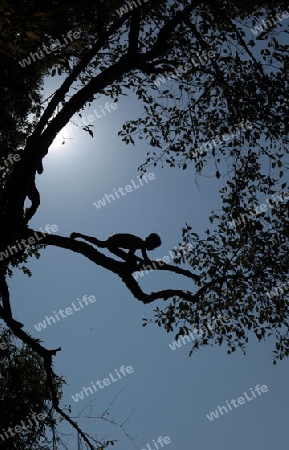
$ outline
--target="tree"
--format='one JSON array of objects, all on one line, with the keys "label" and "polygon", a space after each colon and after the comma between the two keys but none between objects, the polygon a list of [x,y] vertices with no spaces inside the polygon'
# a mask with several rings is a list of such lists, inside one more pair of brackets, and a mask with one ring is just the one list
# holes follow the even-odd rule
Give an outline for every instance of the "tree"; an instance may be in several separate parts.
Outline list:
[{"label": "tree", "polygon": [[[146,304],[162,299],[172,301],[163,311],[156,309],[156,322],[168,332],[178,327],[178,336],[188,334],[193,323],[199,328],[212,323],[218,315],[228,315],[232,321],[215,327],[214,334],[207,331],[193,347],[227,341],[229,353],[237,347],[244,349],[248,339],[247,332],[251,329],[260,340],[274,333],[276,341],[276,359],[288,356],[288,318],[286,293],[288,262],[288,203],[284,175],[286,171],[285,148],[287,128],[283,98],[287,67],[284,60],[284,43],[274,35],[282,29],[284,2],[266,1],[240,2],[184,1],[178,2],[142,2],[121,6],[120,2],[97,2],[92,8],[87,1],[79,19],[79,7],[71,6],[70,2],[52,2],[52,7],[60,7],[62,21],[55,19],[50,35],[44,26],[40,34],[47,45],[63,29],[81,30],[80,45],[69,45],[59,59],[52,57],[39,61],[41,73],[33,78],[33,70],[26,71],[23,83],[27,86],[32,80],[31,94],[20,112],[15,99],[11,101],[7,132],[2,137],[4,160],[10,151],[23,145],[20,161],[12,165],[2,174],[0,202],[1,208],[0,230],[1,280],[1,317],[14,334],[42,358],[54,410],[76,427],[90,449],[95,447],[60,406],[53,381],[52,358],[60,349],[48,350],[26,333],[21,325],[13,319],[6,277],[13,274],[12,269],[46,246],[56,246],[78,253],[119,276],[136,299]],[[194,163],[197,176],[207,173],[225,181],[221,191],[221,212],[210,217],[211,227],[200,237],[187,224],[183,231],[184,246],[176,253],[175,263],[188,262],[193,270],[184,269],[176,265],[156,263],[152,270],[169,270],[194,281],[192,291],[166,289],[146,294],[132,274],[142,269],[143,259],[127,260],[126,255],[120,251],[123,261],[105,255],[92,245],[65,236],[53,235],[43,236],[40,242],[19,245],[36,235],[28,225],[40,205],[40,195],[35,182],[36,172],[42,173],[42,162],[56,136],[68,122],[98,95],[106,94],[115,101],[131,89],[144,105],[144,116],[125,123],[119,135],[127,144],[134,143],[135,135],[147,141],[155,149],[140,169],[143,173],[149,165],[163,164],[184,169]],[[40,102],[39,86],[47,73],[55,74],[55,66],[68,76],[46,105]],[[47,17],[47,3],[32,2],[29,6],[32,17],[30,43],[20,44],[20,53],[35,47],[34,17]],[[258,42],[247,31],[248,23],[256,33],[262,17],[275,19],[271,30],[262,27]],[[259,207],[263,195],[274,196],[275,200],[266,202],[271,215],[270,220]],[[15,1],[13,12],[21,18],[26,11]],[[279,285],[278,295],[266,295]],[[85,125],[84,129],[93,137],[91,127]],[[7,250],[17,244],[15,255]],[[26,210],[24,205],[27,198],[32,201]],[[16,80],[22,76],[15,71]]]},{"label": "tree", "polygon": [[[40,450],[48,448],[46,445],[49,441],[46,436],[48,429],[52,430],[55,439],[57,439],[55,427],[56,422],[51,405],[51,392],[47,382],[45,370],[43,366],[42,360],[39,355],[31,351],[27,345],[20,347],[10,330],[1,330],[1,354],[0,377],[0,387],[2,399],[1,417],[0,418],[1,427],[0,448],[8,450],[18,450],[30,448],[34,450]],[[61,397],[60,388],[62,383],[60,377],[54,382],[59,398]],[[16,423],[20,428],[16,434],[10,427],[12,423]]]}]

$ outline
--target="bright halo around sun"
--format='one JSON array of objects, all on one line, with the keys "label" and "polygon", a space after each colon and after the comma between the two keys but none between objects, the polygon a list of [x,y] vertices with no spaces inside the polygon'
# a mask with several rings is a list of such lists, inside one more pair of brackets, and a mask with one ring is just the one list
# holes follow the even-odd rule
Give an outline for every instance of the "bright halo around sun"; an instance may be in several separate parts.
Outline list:
[{"label": "bright halo around sun", "polygon": [[49,149],[51,151],[61,151],[61,148],[66,144],[68,144],[69,140],[72,139],[72,134],[68,126],[65,126],[58,134],[51,145]]}]

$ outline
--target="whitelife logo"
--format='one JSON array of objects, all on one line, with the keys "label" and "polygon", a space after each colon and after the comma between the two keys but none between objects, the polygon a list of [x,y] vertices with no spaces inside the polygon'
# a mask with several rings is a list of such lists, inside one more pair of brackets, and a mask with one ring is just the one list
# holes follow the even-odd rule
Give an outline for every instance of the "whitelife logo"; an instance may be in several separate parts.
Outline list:
[{"label": "whitelife logo", "polygon": [[[203,326],[200,327],[200,331],[198,331],[198,329],[194,327],[193,332],[192,332],[188,335],[181,336],[180,339],[176,340],[171,344],[169,344],[169,347],[175,352],[176,348],[180,348],[182,344],[182,342],[184,346],[187,342],[191,342],[195,339],[192,333],[194,332],[198,338],[209,331],[209,329],[212,333],[214,331],[216,326],[218,326],[223,325],[223,321],[227,323],[230,319],[230,315],[226,315],[224,316],[218,315],[218,318],[214,319],[212,325],[207,324],[207,327],[203,325]],[[191,338],[193,340],[190,340],[190,336]]]},{"label": "whitelife logo", "polygon": [[[93,109],[93,114],[90,114],[85,117],[84,117],[80,114],[78,114],[80,118],[74,119],[65,127],[69,130],[70,129],[71,131],[79,128],[80,127],[88,128],[91,124],[93,122],[97,119],[99,119],[105,116],[118,108],[118,104],[115,102],[106,102],[104,106],[100,105],[98,106],[99,110]],[[102,114],[99,113],[101,112]]]},{"label": "whitelife logo", "polygon": [[228,128],[228,133],[223,134],[221,137],[218,135],[214,136],[214,138],[204,143],[199,147],[195,150],[190,150],[190,156],[195,158],[196,157],[201,156],[207,153],[207,148],[208,146],[211,151],[212,148],[217,146],[222,143],[230,140],[234,138],[237,134],[247,130],[251,130],[252,128],[252,124],[247,119],[246,123],[242,122],[233,126],[237,129],[234,131]]},{"label": "whitelife logo", "polygon": [[156,441],[153,439],[152,441],[155,447],[151,448],[150,444],[147,444],[147,448],[141,449],[144,450],[159,450],[159,448],[158,443],[162,449],[164,446],[164,444],[170,444],[171,442],[171,441],[170,437],[167,436],[163,438],[161,435],[157,440],[157,444]]},{"label": "whitelife logo", "polygon": [[142,1],[146,3],[149,0],[141,0],[143,1],[137,0],[137,2],[134,1],[128,2],[125,4],[120,8],[116,10],[116,11],[120,18],[121,17],[125,14],[129,12],[129,10],[134,10],[132,9],[139,7],[137,6],[142,6]]},{"label": "whitelife logo", "polygon": [[40,237],[35,230],[34,234],[33,232],[34,237],[32,236],[31,236],[27,238],[28,243],[27,245],[25,238],[21,239],[21,245],[18,240],[16,240],[15,245],[9,246],[8,246],[6,250],[0,252],[0,260],[1,262],[4,258],[8,258],[10,253],[11,256],[18,252],[19,250],[22,251],[29,245],[34,245],[36,241],[40,241],[47,236],[47,235],[44,233],[50,234],[50,232],[54,232],[58,231],[58,227],[54,224],[50,226],[48,223],[45,227],[45,233],[43,231],[40,227],[41,232]]},{"label": "whitelife logo", "polygon": [[284,294],[284,290],[287,291],[285,290],[289,289],[289,281],[284,283],[278,285],[278,286],[273,287],[273,289],[272,290],[265,293],[269,298],[270,299],[274,297],[275,296],[279,296],[282,294]]},{"label": "whitelife logo", "polygon": [[[219,417],[219,411],[223,416],[223,411],[224,409],[227,414],[228,412],[227,407],[223,406],[222,407],[218,406],[218,409],[215,410],[215,412],[211,412],[210,415],[206,415],[207,418],[211,421]],[[240,397],[236,400],[232,399],[230,403],[236,408],[240,406],[241,405],[245,404],[245,400],[244,397]],[[262,391],[262,393],[264,393],[268,392],[268,387],[265,385],[260,386],[260,385],[255,386],[255,390],[258,394],[260,396]],[[251,398],[249,397],[248,396],[246,392],[244,392],[244,395],[247,401],[249,401],[253,400],[253,398],[256,398],[254,391],[250,388],[251,393],[253,397]],[[228,401],[226,401],[227,406],[230,411],[232,411],[232,409]],[[238,404],[235,403],[238,402]]]},{"label": "whitelife logo", "polygon": [[[145,275],[151,271],[156,270],[157,267],[163,265],[163,263],[168,264],[170,263],[170,257],[166,254],[162,259],[160,258],[156,258],[156,261],[153,261],[152,264],[145,266],[143,265],[140,269],[142,270],[134,272],[133,274],[134,280],[138,280],[139,277],[143,277],[145,271]],[[181,250],[179,249],[184,248],[187,250],[193,247],[191,244],[187,244],[189,245],[182,246],[178,248],[174,246],[174,249]],[[172,259],[172,261],[175,256],[172,252],[173,251],[169,251]]]},{"label": "whitelife logo", "polygon": [[62,35],[65,44],[60,44],[60,42],[58,38],[55,42],[55,43],[50,45],[50,49],[49,51],[47,46],[43,44],[42,46],[42,50],[41,51],[39,47],[37,51],[37,52],[34,53],[30,52],[29,56],[21,61],[17,61],[23,69],[24,68],[37,60],[35,59],[39,60],[45,57],[45,56],[43,52],[44,50],[48,56],[50,53],[62,48],[63,47],[70,44],[73,40],[73,39],[77,39],[80,37],[80,33],[76,31],[75,32],[71,31],[67,32],[67,36],[70,41],[71,42],[68,41],[64,35]]},{"label": "whitelife logo", "polygon": [[65,315],[63,309],[59,309],[58,313],[57,314],[55,310],[54,312],[55,318],[51,315],[50,317],[46,316],[44,321],[39,323],[37,324],[39,325],[34,325],[35,329],[39,332],[42,329],[46,329],[46,321],[49,326],[50,326],[52,320],[52,323],[56,323],[55,317],[59,322],[60,320],[58,314],[63,318],[65,318],[70,315],[75,311],[75,312],[79,311],[84,308],[84,307],[82,303],[82,300],[83,301],[87,307],[90,303],[94,303],[96,300],[95,296],[91,295],[90,296],[84,295],[81,302],[81,300],[77,299],[79,304],[80,308],[77,308],[73,301],[71,304],[73,308],[67,307],[65,310]]},{"label": "whitelife logo", "polygon": [[[278,199],[277,201],[275,197],[276,196],[272,195],[270,196],[274,198],[272,199],[266,199],[268,206],[265,203],[248,210],[246,214],[241,214],[236,218],[233,220],[228,222],[231,228],[236,228],[236,223],[239,227],[243,221],[243,225],[246,225],[246,220],[245,222],[244,218],[249,219],[253,218],[259,214],[260,214],[267,211],[269,205],[270,210],[274,207],[278,207],[277,206]],[[289,193],[287,192],[282,192],[276,197],[280,200],[279,201],[283,202],[287,201],[287,197],[289,197]],[[275,205],[273,202],[274,199]],[[283,198],[285,195],[285,199]]]},{"label": "whitelife logo", "polygon": [[[268,29],[268,26],[267,26],[269,23],[269,27],[273,27],[273,25],[276,25],[276,21],[282,22],[284,19],[289,17],[289,13],[287,11],[283,11],[285,12],[282,12],[282,17],[278,14],[276,14],[275,20],[272,16],[270,19],[271,20],[262,20],[262,24],[264,25],[256,25],[253,29],[249,29],[254,33],[252,34],[256,35],[259,33],[263,32]],[[273,23],[270,22],[272,21]]]},{"label": "whitelife logo", "polygon": [[[114,383],[123,377],[119,373],[116,368],[115,370],[116,374],[118,378],[114,378],[112,374],[110,372],[109,374],[109,378],[104,378],[102,381],[98,380],[95,383],[91,382],[92,385],[95,392],[97,392],[99,387],[101,389],[111,384],[111,380]],[[84,399],[84,394],[87,396],[94,393],[91,387],[83,387],[81,392],[76,394],[75,396],[71,396],[74,401],[77,402],[80,400]],[[122,366],[119,370],[125,378],[126,374],[130,374],[134,371],[132,367],[132,366]],[[94,385],[96,384],[98,388]]]},{"label": "whitelife logo", "polygon": [[[145,184],[141,181],[144,179],[146,183],[146,185],[149,181],[147,180],[155,180],[155,176],[153,172],[148,174],[144,174],[142,178],[138,177],[138,182],[139,180],[140,185],[136,185],[133,180],[131,180],[132,186],[130,185],[125,186],[125,188],[120,187],[116,190],[117,189],[113,189],[115,196],[119,199],[120,197],[118,193],[119,191],[123,197],[127,194],[126,193],[132,192],[133,188],[136,190]],[[111,198],[114,202],[116,200],[113,194],[105,194],[105,197],[98,201],[93,203],[97,209],[100,209],[103,205],[103,207],[107,205],[106,201],[111,204]]]},{"label": "whitelife logo", "polygon": [[194,58],[191,58],[192,65],[191,63],[187,63],[184,65],[180,65],[171,72],[164,72],[163,76],[158,77],[154,82],[157,88],[158,87],[162,84],[164,84],[172,78],[174,79],[176,77],[180,77],[190,71],[193,67],[197,67],[206,62],[211,58],[215,58],[215,52],[211,50],[209,51],[203,51],[201,57],[198,51],[195,56],[199,61],[196,62]]},{"label": "whitelife logo", "polygon": [[15,153],[16,154],[9,154],[6,160],[4,160],[4,167],[0,166],[0,171],[6,169],[4,168],[9,168],[14,162],[18,162],[21,158],[19,154]]},{"label": "whitelife logo", "polygon": [[[26,426],[23,420],[21,420],[21,425],[15,425],[17,426],[7,428],[7,430],[2,429],[1,432],[0,437],[2,441],[2,442],[11,437],[15,437],[15,433],[20,433],[29,428],[33,428],[38,422],[43,420],[47,417],[42,413],[33,413],[31,417],[27,416],[26,418],[30,425]],[[32,422],[30,418],[34,420],[35,424]],[[8,431],[10,433],[10,437],[8,433]],[[4,438],[3,434],[4,435],[6,436]]]}]

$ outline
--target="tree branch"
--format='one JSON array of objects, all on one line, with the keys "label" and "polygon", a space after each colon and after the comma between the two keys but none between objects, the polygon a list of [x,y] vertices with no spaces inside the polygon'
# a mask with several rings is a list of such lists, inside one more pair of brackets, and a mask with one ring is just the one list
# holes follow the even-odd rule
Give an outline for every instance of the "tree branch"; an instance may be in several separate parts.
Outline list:
[{"label": "tree branch", "polygon": [[[134,296],[145,303],[150,303],[161,298],[165,299],[178,295],[186,300],[195,302],[195,296],[187,291],[179,290],[163,290],[149,294],[144,293],[134,278],[132,273],[139,270],[139,266],[135,263],[118,261],[106,256],[91,245],[84,242],[53,234],[54,235],[47,235],[41,240],[41,244],[46,245],[51,245],[71,250],[76,253],[80,253],[93,262],[117,274],[127,286]],[[188,271],[165,263],[162,267],[153,268],[153,270],[167,270],[184,275],[185,276],[197,280],[198,276]],[[119,256],[127,257],[126,253],[119,250]],[[31,235],[35,231],[31,229],[27,229],[27,235]],[[144,263],[140,258],[136,258],[136,262],[140,261]]]},{"label": "tree branch", "polygon": [[[218,81],[223,88],[224,96],[226,97],[228,106],[230,109],[233,117],[237,117],[237,112],[234,104],[232,103],[230,89],[227,84],[222,72],[214,59],[210,59],[211,63],[215,70],[215,76]],[[207,42],[203,38],[201,34],[196,27],[187,16],[184,21],[188,27],[196,38],[201,48],[207,51],[211,51],[211,48]]]},{"label": "tree branch", "polygon": [[0,317],[12,331],[17,338],[18,338],[24,343],[33,351],[41,357],[43,358],[43,362],[47,377],[47,381],[51,394],[53,408],[65,419],[69,422],[71,426],[75,429],[87,444],[90,450],[95,450],[95,448],[90,442],[88,438],[74,421],[60,408],[59,404],[59,400],[57,395],[57,391],[54,380],[57,376],[54,372],[52,368],[53,362],[52,357],[58,352],[62,350],[60,348],[49,350],[42,346],[39,340],[32,337],[22,329],[19,326],[19,322],[15,321],[12,316],[10,317],[5,311],[3,307],[0,307]]},{"label": "tree branch", "polygon": [[[239,279],[245,277],[240,275],[225,275],[211,280],[207,282],[194,294],[189,291],[170,289],[162,290],[148,294],[142,291],[142,290],[132,274],[140,269],[139,265],[129,262],[118,261],[106,256],[90,245],[84,242],[53,234],[54,235],[47,235],[42,239],[41,243],[45,245],[51,245],[71,250],[71,251],[82,254],[93,262],[115,273],[119,276],[136,299],[141,301],[145,304],[149,304],[159,299],[167,300],[172,297],[176,296],[191,303],[198,303],[201,297],[208,289],[217,284],[226,282],[231,279]],[[164,263],[163,266],[154,268],[151,270],[166,270],[181,274],[187,277],[194,279],[195,281],[200,280],[198,276],[184,269]],[[119,257],[126,256],[126,253],[120,250]],[[35,230],[27,229],[27,233],[32,234]],[[145,262],[136,256],[136,261],[140,261],[143,263]],[[149,261],[152,263],[158,264],[158,261]]]},{"label": "tree branch", "polygon": [[141,18],[141,14],[140,10],[137,10],[131,19],[131,23],[129,33],[129,41],[128,52],[127,52],[129,56],[138,56],[139,39],[140,29]]},{"label": "tree branch", "polygon": [[[120,27],[132,13],[124,14],[102,37],[79,63],[57,91],[49,103],[33,133],[28,140],[22,159],[14,168],[7,183],[4,188],[1,196],[0,207],[6,213],[6,222],[0,232],[3,237],[7,235],[11,238],[17,229],[17,224],[21,219],[25,200],[34,181],[36,172],[43,158],[48,152],[49,147],[58,133],[69,121],[72,116],[83,107],[90,98],[98,92],[102,92],[106,87],[120,80],[132,70],[137,68],[141,61],[149,61],[161,55],[167,51],[169,45],[168,40],[171,34],[177,27],[202,0],[196,0],[193,4],[187,6],[166,23],[160,31],[156,41],[151,50],[137,57],[128,55],[120,58],[120,60],[93,78],[67,102],[53,120],[48,124],[49,120],[56,108],[64,99],[65,95],[77,77],[101,48],[112,33]],[[131,30],[135,34],[137,30],[136,22]],[[6,202],[9,197],[9,203]]]}]

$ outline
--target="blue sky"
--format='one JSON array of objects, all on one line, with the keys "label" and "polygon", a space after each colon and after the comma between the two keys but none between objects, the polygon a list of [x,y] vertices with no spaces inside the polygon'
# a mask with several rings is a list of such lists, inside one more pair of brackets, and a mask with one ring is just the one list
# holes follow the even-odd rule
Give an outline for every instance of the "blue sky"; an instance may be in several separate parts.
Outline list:
[{"label": "blue sky", "polygon": [[[119,440],[116,448],[120,450],[145,449],[160,437],[170,436],[171,442],[163,447],[173,450],[184,448],[227,450],[256,449],[269,450],[273,447],[279,450],[287,449],[289,444],[288,421],[288,360],[272,365],[273,341],[259,343],[252,336],[246,357],[240,351],[228,356],[224,347],[213,347],[202,349],[189,358],[190,344],[183,345],[173,352],[169,346],[175,336],[154,325],[142,327],[142,318],[152,318],[155,306],[164,307],[163,300],[150,305],[144,305],[133,297],[117,276],[93,264],[80,255],[62,249],[47,247],[39,261],[32,259],[29,266],[34,275],[30,279],[17,271],[10,283],[12,307],[17,312],[16,317],[34,337],[41,338],[47,348],[63,347],[55,360],[55,372],[65,377],[63,404],[71,405],[74,417],[90,402],[91,408],[82,414],[95,417],[101,415],[118,394],[107,416],[121,424],[130,416],[124,430],[133,438],[133,443],[120,428],[95,418],[80,418],[79,423],[84,430],[103,438]],[[41,206],[30,224],[35,230],[56,223],[60,235],[67,236],[74,231],[106,239],[110,234],[126,232],[144,237],[153,231],[161,235],[163,245],[150,254],[161,258],[181,242],[181,230],[187,222],[199,233],[209,227],[208,214],[220,207],[218,192],[222,180],[199,178],[197,187],[193,166],[184,171],[176,169],[153,167],[147,171],[155,174],[156,179],[98,210],[93,204],[106,195],[137,180],[137,168],[144,160],[149,147],[138,141],[135,146],[127,146],[117,138],[117,133],[125,120],[136,117],[141,110],[136,100],[132,97],[119,99],[119,108],[94,122],[94,139],[82,130],[63,131],[67,143],[54,148],[44,160],[44,174],[36,180],[41,196]],[[102,380],[122,366],[133,366],[133,373],[76,403],[71,397],[98,379]],[[34,326],[55,311],[69,307],[85,295],[95,295],[96,301],[38,333]],[[205,416],[232,399],[236,399],[258,385],[267,385],[268,391],[217,419],[210,421]],[[173,273],[146,274],[140,284],[149,291],[165,287],[180,288],[187,286],[187,281]],[[76,434],[65,424],[60,427],[64,440],[72,450],[77,448]],[[83,112],[83,116],[91,114],[94,108],[98,110],[106,101],[101,98]],[[50,94],[60,80],[56,77],[46,82],[46,95]]]}]

